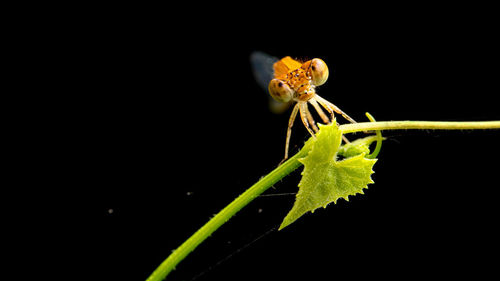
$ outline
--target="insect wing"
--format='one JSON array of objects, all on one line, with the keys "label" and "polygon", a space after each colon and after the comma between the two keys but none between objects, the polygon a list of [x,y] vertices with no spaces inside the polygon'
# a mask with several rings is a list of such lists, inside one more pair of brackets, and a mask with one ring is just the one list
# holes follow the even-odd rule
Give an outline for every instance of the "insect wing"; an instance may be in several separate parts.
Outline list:
[{"label": "insect wing", "polygon": [[279,60],[278,58],[271,56],[259,51],[256,51],[251,54],[250,59],[251,64],[254,77],[257,82],[262,89],[266,92],[268,91],[268,85],[270,81],[274,78],[273,72],[273,64]]},{"label": "insect wing", "polygon": [[274,77],[274,71],[273,66],[279,59],[275,57],[271,56],[259,51],[256,51],[251,54],[250,59],[253,74],[256,80],[259,85],[269,97],[269,106],[270,110],[274,113],[281,113],[290,107],[290,103],[282,103],[275,100],[269,95],[268,91],[268,87],[269,83]]}]

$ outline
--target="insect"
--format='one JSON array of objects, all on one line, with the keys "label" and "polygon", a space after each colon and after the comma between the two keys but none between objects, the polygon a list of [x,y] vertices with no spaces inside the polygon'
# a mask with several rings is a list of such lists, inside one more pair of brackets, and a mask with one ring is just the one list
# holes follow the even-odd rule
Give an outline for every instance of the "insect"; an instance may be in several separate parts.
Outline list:
[{"label": "insect", "polygon": [[[327,80],[329,75],[329,71],[325,62],[318,58],[302,62],[293,59],[289,56],[283,58],[279,60],[261,52],[254,52],[251,56],[251,62],[256,80],[263,88],[267,89],[273,100],[270,104],[271,111],[276,112],[281,112],[287,109],[291,104],[296,102],[291,114],[288,125],[285,148],[285,155],[282,162],[288,158],[289,143],[293,124],[298,113],[300,113],[300,117],[302,122],[310,134],[314,137],[319,130],[309,109],[308,104],[312,105],[324,123],[330,124],[334,119],[334,112],[339,114],[352,123],[357,123],[354,120],[336,106],[320,96],[316,92],[316,87],[324,84]],[[323,108],[330,114],[330,118],[324,113]]]}]

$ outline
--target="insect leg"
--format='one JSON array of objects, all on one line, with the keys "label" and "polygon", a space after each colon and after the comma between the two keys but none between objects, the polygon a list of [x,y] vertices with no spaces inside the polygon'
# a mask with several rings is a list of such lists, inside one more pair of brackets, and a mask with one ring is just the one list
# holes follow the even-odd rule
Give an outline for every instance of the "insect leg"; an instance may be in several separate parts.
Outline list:
[{"label": "insect leg", "polygon": [[294,107],[290,117],[288,126],[287,131],[286,141],[285,150],[285,154],[284,158],[281,162],[281,163],[288,159],[289,142],[290,140],[292,127],[296,117],[297,113],[299,109],[299,104],[296,104],[295,107]]},{"label": "insect leg", "polygon": [[310,126],[308,122],[308,115],[307,102],[298,102],[298,106],[299,105],[301,119],[304,125],[310,134],[315,138],[315,135]]},{"label": "insect leg", "polygon": [[331,122],[330,120],[323,111],[315,98],[316,97],[314,97],[309,100],[309,101],[313,106],[317,112],[318,113],[325,124],[329,124]]},{"label": "insect leg", "polygon": [[318,128],[317,125],[316,125],[312,115],[309,110],[308,107],[307,102],[304,107],[305,107],[308,121],[310,125],[316,134],[319,130]]},{"label": "insect leg", "polygon": [[[334,115],[333,111],[334,111],[340,114],[346,119],[352,123],[356,123],[356,121],[350,117],[333,104],[322,98],[318,95],[316,94],[314,98],[312,99],[317,99],[317,100],[332,116],[332,121],[334,117]],[[342,135],[342,138],[346,144],[351,142],[344,136],[346,135]],[[318,105],[319,110],[321,110],[321,109]]]},{"label": "insect leg", "polygon": [[357,122],[341,110],[338,107],[316,94],[315,97],[320,104],[332,115],[332,120],[333,118],[333,111],[337,112],[337,113],[342,115],[345,119],[352,123],[357,123]]}]

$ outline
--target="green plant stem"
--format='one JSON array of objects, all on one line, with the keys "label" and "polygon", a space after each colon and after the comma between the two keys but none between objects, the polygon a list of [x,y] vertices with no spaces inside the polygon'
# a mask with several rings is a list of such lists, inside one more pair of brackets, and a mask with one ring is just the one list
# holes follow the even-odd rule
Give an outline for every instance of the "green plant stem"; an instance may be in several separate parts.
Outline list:
[{"label": "green plant stem", "polygon": [[456,122],[424,121],[385,121],[383,122],[367,122],[348,124],[340,125],[339,127],[343,134],[359,132],[363,131],[392,130],[423,129],[448,130],[457,130],[480,129],[500,129],[500,121],[489,121],[467,122]]},{"label": "green plant stem", "polygon": [[[164,279],[175,267],[182,260],[202,242],[240,210],[250,202],[272,186],[281,179],[302,165],[297,159],[305,157],[310,150],[312,142],[308,141],[298,153],[279,166],[248,189],[227,206],[223,209],[196,232],[169,256],[150,276],[146,281],[159,281]],[[343,134],[365,131],[391,130],[422,129],[457,130],[480,129],[500,129],[500,121],[468,122],[445,122],[423,121],[388,121],[386,122],[368,122],[340,125],[339,127]]]},{"label": "green plant stem", "polygon": [[[366,158],[373,159],[375,159],[378,155],[381,149],[383,138],[380,130],[378,130],[377,132],[376,130],[376,135],[377,141],[375,149],[374,148],[373,152],[366,156]],[[376,121],[372,115],[370,113],[366,112],[365,114],[370,121],[372,122],[376,122]]]},{"label": "green plant stem", "polygon": [[279,166],[266,176],[261,179],[238,197],[206,223],[205,225],[196,232],[169,256],[150,276],[146,281],[159,281],[164,279],[175,267],[183,259],[218,228],[227,221],[242,208],[285,176],[289,174],[303,164],[298,161],[299,158],[305,157],[309,150],[307,149],[298,153]]}]

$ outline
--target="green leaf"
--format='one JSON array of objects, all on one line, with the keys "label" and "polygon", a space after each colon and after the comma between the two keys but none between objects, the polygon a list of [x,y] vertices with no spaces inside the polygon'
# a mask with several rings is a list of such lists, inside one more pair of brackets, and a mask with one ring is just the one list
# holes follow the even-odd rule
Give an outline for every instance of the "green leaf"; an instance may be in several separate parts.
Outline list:
[{"label": "green leaf", "polygon": [[362,142],[354,143],[347,154],[348,158],[338,161],[337,156],[341,142],[341,134],[335,121],[329,125],[323,125],[319,124],[320,129],[309,153],[306,157],[299,159],[300,162],[304,164],[304,168],[294,206],[284,219],[280,227],[280,230],[289,225],[295,221],[304,214],[310,211],[312,212],[320,207],[325,207],[332,202],[336,203],[339,198],[343,198],[348,201],[348,196],[358,194],[363,194],[363,190],[368,184],[373,183],[371,176],[376,159],[370,159],[364,158],[367,152],[365,148],[374,140],[368,139]]}]

